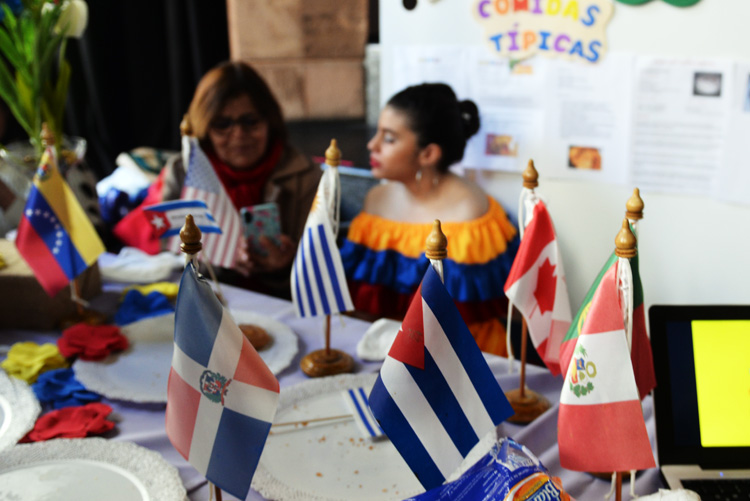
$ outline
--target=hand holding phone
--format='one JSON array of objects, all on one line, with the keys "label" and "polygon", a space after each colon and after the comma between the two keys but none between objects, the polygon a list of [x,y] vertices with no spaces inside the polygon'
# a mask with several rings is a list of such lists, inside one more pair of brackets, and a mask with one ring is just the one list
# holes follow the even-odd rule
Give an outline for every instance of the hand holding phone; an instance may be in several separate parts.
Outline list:
[{"label": "hand holding phone", "polygon": [[253,252],[264,256],[267,255],[267,250],[261,244],[261,237],[266,236],[278,246],[282,243],[280,237],[281,231],[278,207],[276,203],[264,203],[240,209],[240,214],[244,229],[244,235],[248,241],[249,250]]}]

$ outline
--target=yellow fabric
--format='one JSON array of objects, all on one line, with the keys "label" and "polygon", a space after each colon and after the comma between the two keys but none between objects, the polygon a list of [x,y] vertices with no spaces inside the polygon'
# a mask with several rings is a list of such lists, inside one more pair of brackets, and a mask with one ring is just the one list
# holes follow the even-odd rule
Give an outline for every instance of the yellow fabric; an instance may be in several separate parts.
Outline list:
[{"label": "yellow fabric", "polygon": [[9,375],[25,381],[31,383],[35,382],[40,373],[55,369],[66,368],[69,366],[68,362],[60,353],[56,344],[47,343],[42,345],[32,342],[20,342],[12,345],[8,353],[7,359],[2,362],[1,366]]},{"label": "yellow fabric", "polygon": [[[448,240],[448,259],[464,264],[480,264],[488,262],[506,251],[508,241],[512,240],[517,231],[498,202],[488,196],[490,207],[486,214],[474,220],[459,222],[442,222],[441,227]],[[390,220],[367,213],[361,213],[352,221],[347,237],[350,241],[376,251],[392,250],[411,258],[417,258],[424,253],[425,242],[432,228],[432,223],[408,223]]]},{"label": "yellow fabric", "polygon": [[468,327],[481,351],[504,357],[507,357],[506,334],[505,326],[496,317],[483,322],[471,323]]},{"label": "yellow fabric", "polygon": [[158,282],[139,286],[130,286],[125,288],[122,293],[123,298],[129,290],[135,290],[145,296],[152,292],[159,292],[171,300],[177,297],[179,285],[175,283],[165,282]]}]

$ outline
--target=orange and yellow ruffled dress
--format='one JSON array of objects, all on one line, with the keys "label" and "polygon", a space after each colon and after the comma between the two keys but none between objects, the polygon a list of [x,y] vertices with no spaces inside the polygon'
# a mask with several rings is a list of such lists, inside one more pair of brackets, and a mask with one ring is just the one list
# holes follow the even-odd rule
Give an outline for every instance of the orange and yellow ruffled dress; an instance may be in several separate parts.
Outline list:
[{"label": "orange and yellow ruffled dress", "polygon": [[[503,289],[520,241],[516,229],[498,202],[489,197],[490,207],[486,214],[474,220],[463,222],[444,222],[442,229],[448,240],[448,256],[443,263],[445,285],[482,351],[506,356],[505,325],[507,313],[507,300]],[[423,277],[429,263],[424,254],[425,243],[433,224],[399,222],[361,212],[352,222],[341,253],[355,309],[377,315],[399,319],[403,317]]]}]

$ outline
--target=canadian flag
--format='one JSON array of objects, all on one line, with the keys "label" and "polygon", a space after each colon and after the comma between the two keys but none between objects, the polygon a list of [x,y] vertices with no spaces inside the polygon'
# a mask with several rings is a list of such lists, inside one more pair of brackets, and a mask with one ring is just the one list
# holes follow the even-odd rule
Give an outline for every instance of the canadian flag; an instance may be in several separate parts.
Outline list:
[{"label": "canadian flag", "polygon": [[505,285],[505,292],[510,301],[516,306],[526,320],[530,336],[537,351],[553,375],[560,375],[560,345],[571,323],[571,313],[563,268],[551,219],[543,202],[535,197],[532,216],[526,227],[518,252]]}]

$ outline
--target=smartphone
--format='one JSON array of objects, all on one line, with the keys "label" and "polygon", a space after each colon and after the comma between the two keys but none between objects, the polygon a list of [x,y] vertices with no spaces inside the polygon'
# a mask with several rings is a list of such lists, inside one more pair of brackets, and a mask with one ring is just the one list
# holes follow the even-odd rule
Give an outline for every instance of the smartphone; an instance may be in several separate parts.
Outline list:
[{"label": "smartphone", "polygon": [[272,202],[241,208],[240,214],[244,229],[244,233],[251,251],[261,255],[266,255],[267,251],[260,243],[260,236],[266,236],[277,245],[280,245],[280,236],[281,230],[280,225],[279,212],[277,204]]}]

